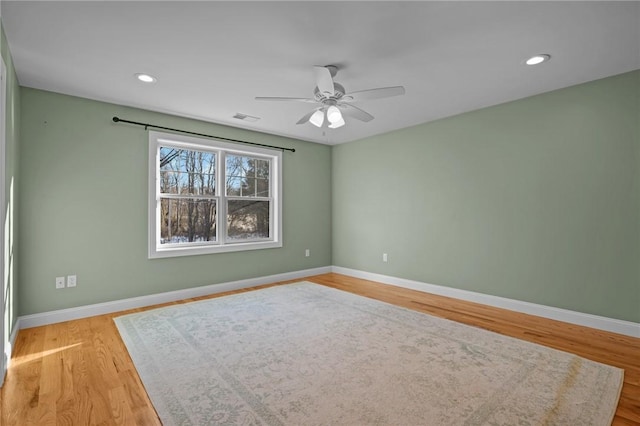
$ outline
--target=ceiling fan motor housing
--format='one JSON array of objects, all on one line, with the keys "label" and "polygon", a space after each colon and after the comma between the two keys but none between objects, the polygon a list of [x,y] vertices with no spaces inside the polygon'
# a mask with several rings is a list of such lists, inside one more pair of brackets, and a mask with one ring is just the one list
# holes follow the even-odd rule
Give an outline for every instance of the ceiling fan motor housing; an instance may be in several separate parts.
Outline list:
[{"label": "ceiling fan motor housing", "polygon": [[314,89],[314,97],[316,101],[321,102],[325,101],[330,99],[337,100],[343,97],[345,93],[345,88],[340,84],[334,81],[334,94],[328,97],[320,91],[317,85]]}]

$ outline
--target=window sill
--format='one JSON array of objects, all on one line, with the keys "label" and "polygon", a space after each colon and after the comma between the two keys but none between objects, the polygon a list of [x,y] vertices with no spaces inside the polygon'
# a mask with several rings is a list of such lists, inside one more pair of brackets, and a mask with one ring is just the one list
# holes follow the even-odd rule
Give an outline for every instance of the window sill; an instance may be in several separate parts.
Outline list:
[{"label": "window sill", "polygon": [[262,241],[258,242],[236,243],[231,244],[202,246],[180,247],[175,247],[155,249],[151,249],[148,255],[149,259],[199,255],[233,252],[254,250],[263,249],[278,248],[282,247],[282,242],[278,241]]}]

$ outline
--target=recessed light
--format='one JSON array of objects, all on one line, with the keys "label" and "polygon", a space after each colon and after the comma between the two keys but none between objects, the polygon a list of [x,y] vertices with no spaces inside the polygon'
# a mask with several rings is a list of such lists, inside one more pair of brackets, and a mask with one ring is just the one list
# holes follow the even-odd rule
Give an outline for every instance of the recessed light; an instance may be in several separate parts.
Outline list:
[{"label": "recessed light", "polygon": [[551,56],[547,54],[540,54],[533,56],[532,56],[524,62],[528,65],[537,65],[547,61],[550,60]]},{"label": "recessed light", "polygon": [[134,76],[140,81],[146,83],[154,83],[158,80],[156,78],[150,75],[142,73],[138,73]]}]

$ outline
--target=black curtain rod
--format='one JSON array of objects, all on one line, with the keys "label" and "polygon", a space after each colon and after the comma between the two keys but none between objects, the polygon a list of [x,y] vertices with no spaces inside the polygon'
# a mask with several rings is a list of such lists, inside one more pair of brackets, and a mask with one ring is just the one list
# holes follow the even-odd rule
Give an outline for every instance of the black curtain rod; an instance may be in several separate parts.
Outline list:
[{"label": "black curtain rod", "polygon": [[178,129],[154,125],[152,124],[133,121],[122,119],[118,117],[114,116],[112,120],[116,123],[120,122],[125,123],[137,125],[146,127],[144,129],[152,128],[182,133],[192,135],[200,136],[239,143],[269,148],[278,149],[285,151],[295,152],[295,149],[291,148],[280,147],[271,145],[263,144],[258,143],[227,138],[211,135],[194,132]]}]

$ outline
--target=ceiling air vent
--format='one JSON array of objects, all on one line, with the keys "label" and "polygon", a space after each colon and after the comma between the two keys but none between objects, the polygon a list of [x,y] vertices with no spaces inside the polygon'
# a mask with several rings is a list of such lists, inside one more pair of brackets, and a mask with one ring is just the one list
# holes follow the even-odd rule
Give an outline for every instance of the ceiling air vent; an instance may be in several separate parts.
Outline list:
[{"label": "ceiling air vent", "polygon": [[261,118],[257,117],[248,115],[240,113],[236,113],[233,117],[233,118],[249,122],[255,122],[259,120]]}]

